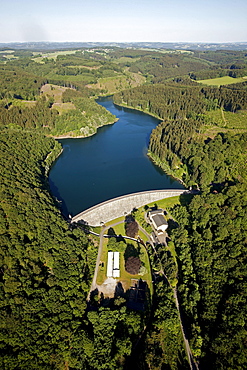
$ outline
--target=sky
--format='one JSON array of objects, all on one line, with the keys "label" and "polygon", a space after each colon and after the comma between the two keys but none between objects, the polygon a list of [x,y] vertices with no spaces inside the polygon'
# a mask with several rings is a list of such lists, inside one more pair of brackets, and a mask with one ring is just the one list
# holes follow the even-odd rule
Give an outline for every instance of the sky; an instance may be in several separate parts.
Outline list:
[{"label": "sky", "polygon": [[0,43],[15,42],[36,42],[40,41],[55,42],[194,42],[224,42],[247,42],[247,0],[0,0]]}]

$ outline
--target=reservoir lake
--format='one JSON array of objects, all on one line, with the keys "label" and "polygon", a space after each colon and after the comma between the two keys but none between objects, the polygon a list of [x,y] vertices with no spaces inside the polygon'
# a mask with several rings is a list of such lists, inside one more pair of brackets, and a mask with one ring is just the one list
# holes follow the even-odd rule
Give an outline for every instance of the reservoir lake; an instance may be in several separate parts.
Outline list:
[{"label": "reservoir lake", "polygon": [[151,132],[160,121],[153,117],[138,111],[120,107],[114,105],[112,98],[108,97],[96,101],[119,119],[116,123],[99,128],[96,134],[90,137],[81,139],[59,139],[64,151],[54,163],[49,174],[49,183],[52,194],[61,202],[61,211],[67,217],[69,213],[73,216],[92,206],[115,197],[135,192],[150,190],[174,188],[181,189],[182,185],[167,175],[148,158],[147,151]]}]

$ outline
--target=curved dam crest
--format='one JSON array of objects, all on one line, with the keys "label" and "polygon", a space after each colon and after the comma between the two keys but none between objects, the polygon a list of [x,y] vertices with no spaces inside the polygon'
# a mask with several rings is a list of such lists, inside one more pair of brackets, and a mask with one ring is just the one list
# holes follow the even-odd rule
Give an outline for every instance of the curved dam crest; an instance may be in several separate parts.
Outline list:
[{"label": "curved dam crest", "polygon": [[99,204],[92,207],[76,215],[72,218],[71,222],[76,222],[80,221],[91,226],[99,226],[120,217],[131,213],[134,208],[138,208],[145,205],[149,204],[162,199],[171,197],[178,196],[184,193],[190,192],[182,189],[165,189],[163,190],[159,190],[147,191],[129,194],[112,199]]}]

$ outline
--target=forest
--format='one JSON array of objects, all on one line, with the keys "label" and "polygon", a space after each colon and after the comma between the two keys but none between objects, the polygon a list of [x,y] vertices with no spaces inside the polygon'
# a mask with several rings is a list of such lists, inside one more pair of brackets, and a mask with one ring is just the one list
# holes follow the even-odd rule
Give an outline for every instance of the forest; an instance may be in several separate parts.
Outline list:
[{"label": "forest", "polygon": [[[186,354],[173,293],[169,281],[176,287],[188,339],[194,359],[200,369],[240,370],[247,367],[246,315],[247,299],[246,273],[247,225],[247,177],[246,173],[247,123],[246,117],[247,101],[246,82],[217,87],[198,84],[198,80],[226,76],[235,78],[247,76],[247,51],[199,51],[184,53],[173,51],[110,47],[99,47],[95,49],[81,48],[72,53],[16,50],[7,59],[1,51],[0,70],[0,175],[1,179],[0,228],[1,250],[0,254],[1,314],[0,367],[7,370],[31,369],[64,370],[70,369],[141,370],[186,370],[190,368]],[[98,238],[72,225],[62,217],[57,200],[51,196],[47,178],[49,169],[61,150],[61,145],[53,138],[64,136],[87,136],[96,132],[97,127],[114,122],[116,118],[95,102],[97,96],[113,94],[115,104],[138,109],[157,117],[162,121],[152,132],[149,145],[149,157],[171,176],[181,180],[192,192],[191,196],[168,208],[174,222],[169,223],[169,249],[159,244],[154,252],[150,245],[146,246],[153,274],[153,294],[151,306],[146,310],[134,310],[128,307],[124,298],[117,295],[109,302],[96,294],[86,301],[94,271],[99,242]],[[134,216],[137,223],[146,228],[143,213],[137,209]],[[226,117],[236,122],[242,117],[241,126],[227,125]],[[117,249],[122,241],[112,237],[112,248]],[[222,121],[215,119],[219,113]]]}]

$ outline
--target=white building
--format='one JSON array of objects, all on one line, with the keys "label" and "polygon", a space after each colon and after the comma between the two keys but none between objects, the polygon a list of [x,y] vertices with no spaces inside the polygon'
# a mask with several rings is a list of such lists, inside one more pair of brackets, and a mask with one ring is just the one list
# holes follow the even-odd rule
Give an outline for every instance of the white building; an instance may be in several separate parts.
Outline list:
[{"label": "white building", "polygon": [[113,252],[108,252],[107,270],[107,277],[112,277],[113,265]]},{"label": "white building", "polygon": [[150,211],[148,214],[149,219],[152,225],[157,232],[159,234],[163,234],[166,230],[168,227],[167,221],[166,220],[162,209],[156,209],[158,210]]},{"label": "white building", "polygon": [[120,270],[119,266],[120,256],[119,252],[108,252],[107,270],[107,277],[113,277],[115,278],[120,277]]}]

